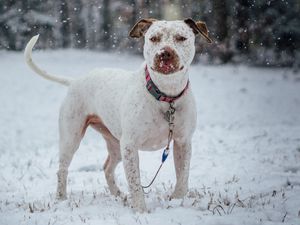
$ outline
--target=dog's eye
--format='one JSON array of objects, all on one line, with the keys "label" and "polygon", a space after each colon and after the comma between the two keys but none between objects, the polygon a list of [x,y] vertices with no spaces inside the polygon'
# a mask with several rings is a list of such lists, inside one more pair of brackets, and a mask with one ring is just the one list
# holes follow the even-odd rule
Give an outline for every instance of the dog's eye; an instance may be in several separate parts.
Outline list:
[{"label": "dog's eye", "polygon": [[176,34],[175,39],[177,42],[182,42],[186,40],[187,40],[187,38],[183,36],[179,35],[177,35]]},{"label": "dog's eye", "polygon": [[154,36],[150,38],[150,41],[154,43],[160,42],[161,38],[158,36]]}]

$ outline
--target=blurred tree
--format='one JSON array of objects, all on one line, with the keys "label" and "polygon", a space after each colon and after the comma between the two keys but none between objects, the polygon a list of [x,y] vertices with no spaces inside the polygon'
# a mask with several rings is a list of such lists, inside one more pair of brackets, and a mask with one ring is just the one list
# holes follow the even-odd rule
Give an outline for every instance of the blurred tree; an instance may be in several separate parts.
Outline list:
[{"label": "blurred tree", "polygon": [[228,10],[227,6],[226,1],[214,0],[212,0],[213,20],[215,23],[214,22],[215,39],[216,37],[217,41],[222,42],[227,38],[228,32],[227,17],[228,19]]},{"label": "blurred tree", "polygon": [[113,24],[110,8],[110,0],[103,0],[103,4],[101,14],[102,12],[102,39],[103,45],[105,49],[110,49],[111,47],[111,32]]},{"label": "blurred tree", "polygon": [[129,0],[129,2],[128,2],[131,8],[132,8],[132,12],[131,16],[129,20],[129,23],[130,27],[133,27],[134,25],[137,21],[139,16],[138,13],[138,8],[137,1],[135,0]]},{"label": "blurred tree", "polygon": [[234,7],[234,13],[236,24],[236,30],[237,32],[235,33],[237,37],[236,36],[235,42],[237,50],[241,53],[248,54],[249,50],[249,40],[250,36],[249,32],[250,12],[252,4],[252,0],[237,0]]},{"label": "blurred tree", "polygon": [[100,9],[102,1],[100,0],[94,0],[92,1],[88,1],[90,2],[84,5],[83,5],[80,13],[80,17],[83,22],[82,27],[84,28],[85,32],[85,46],[88,48],[93,49],[98,48],[101,43],[100,36],[101,19],[100,14]]},{"label": "blurred tree", "polygon": [[84,48],[86,45],[86,28],[91,28],[90,24],[88,24],[88,27],[85,27],[84,19],[88,20],[88,17],[91,16],[90,12],[84,15],[82,14],[84,6],[88,4],[89,3],[84,4],[79,0],[73,0],[71,5],[70,9],[69,7],[70,13],[70,20],[72,41],[72,45],[77,48]]},{"label": "blurred tree", "polygon": [[230,41],[228,35],[229,30],[228,25],[228,21],[229,13],[227,5],[227,1],[212,0],[212,4],[213,20],[214,21],[213,28],[213,32],[215,40],[217,45],[213,46],[213,48],[211,52],[213,52],[214,56],[220,59],[222,63],[226,63],[232,59],[233,53],[230,47]]},{"label": "blurred tree", "polygon": [[62,40],[62,46],[63,48],[70,47],[70,34],[71,28],[70,30],[69,12],[67,0],[60,0],[60,16],[61,26]]},{"label": "blurred tree", "polygon": [[4,0],[0,0],[0,48],[3,48],[11,50],[16,50],[16,36],[14,30],[13,23],[12,25],[12,20],[16,20],[17,14],[15,6],[14,8],[15,2],[16,1]]}]

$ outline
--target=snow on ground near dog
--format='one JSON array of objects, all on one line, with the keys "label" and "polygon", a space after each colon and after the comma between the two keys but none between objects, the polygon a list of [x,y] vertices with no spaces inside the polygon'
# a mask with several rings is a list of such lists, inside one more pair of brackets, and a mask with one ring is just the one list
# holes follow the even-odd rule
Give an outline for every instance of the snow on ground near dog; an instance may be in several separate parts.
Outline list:
[{"label": "snow on ground near dog", "polygon": [[[45,80],[31,72],[25,64],[22,53],[0,52],[0,173],[0,224],[130,224],[280,224],[284,222],[288,224],[300,224],[300,74],[287,69],[249,68],[245,66],[206,66],[196,63],[190,70],[192,87],[197,100],[198,114],[197,129],[193,138],[193,154],[191,163],[189,193],[184,199],[168,201],[168,197],[174,188],[175,178],[172,154],[166,163],[146,198],[149,214],[134,214],[125,200],[116,199],[109,194],[102,169],[107,154],[104,141],[96,131],[89,129],[70,167],[68,186],[68,200],[61,202],[55,202],[56,174],[58,163],[58,117],[59,107],[67,91],[65,87]],[[52,73],[77,77],[96,67],[114,67],[129,69],[137,69],[143,59],[127,55],[110,54],[82,51],[69,50],[61,51],[35,52],[33,57],[41,67]],[[148,184],[160,163],[161,152],[140,152],[142,184]],[[117,183],[123,191],[127,193],[127,185],[121,163],[116,170]]]}]

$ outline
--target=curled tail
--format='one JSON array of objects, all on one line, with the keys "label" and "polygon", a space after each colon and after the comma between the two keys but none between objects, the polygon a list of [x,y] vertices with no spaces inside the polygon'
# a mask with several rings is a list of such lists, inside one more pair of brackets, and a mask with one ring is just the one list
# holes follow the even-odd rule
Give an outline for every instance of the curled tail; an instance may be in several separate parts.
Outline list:
[{"label": "curled tail", "polygon": [[53,75],[51,75],[41,69],[33,62],[32,57],[32,50],[34,46],[38,39],[39,35],[33,36],[26,46],[25,51],[24,53],[26,62],[30,68],[38,74],[46,79],[68,86],[70,85],[72,80],[64,77],[60,77]]}]

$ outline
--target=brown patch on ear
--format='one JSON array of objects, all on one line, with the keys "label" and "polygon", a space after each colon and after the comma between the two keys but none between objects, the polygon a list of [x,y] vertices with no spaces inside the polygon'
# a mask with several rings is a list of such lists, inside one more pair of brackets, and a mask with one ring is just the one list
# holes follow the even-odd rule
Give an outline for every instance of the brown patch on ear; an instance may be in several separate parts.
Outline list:
[{"label": "brown patch on ear", "polygon": [[129,36],[133,38],[139,38],[143,36],[147,31],[154,21],[158,21],[157,20],[152,18],[147,18],[149,19],[142,19],[135,24],[129,33]]},{"label": "brown patch on ear", "polygon": [[197,21],[196,24],[199,29],[206,35],[208,36],[208,30],[205,22],[201,21]]},{"label": "brown patch on ear", "polygon": [[199,33],[206,39],[208,43],[212,43],[212,39],[208,36],[208,30],[206,25],[205,22],[201,21],[198,21],[196,22],[190,18],[186,19],[184,21],[187,25],[191,27],[195,35],[199,34]]}]

